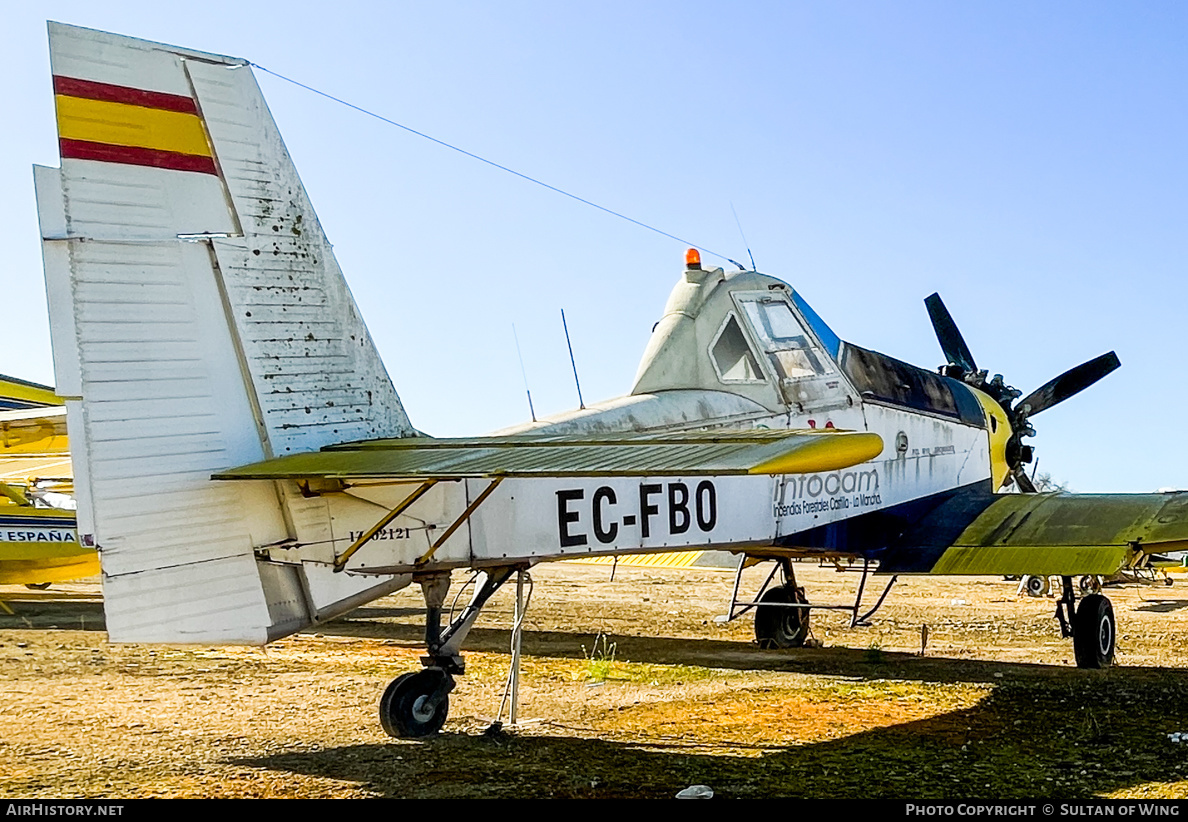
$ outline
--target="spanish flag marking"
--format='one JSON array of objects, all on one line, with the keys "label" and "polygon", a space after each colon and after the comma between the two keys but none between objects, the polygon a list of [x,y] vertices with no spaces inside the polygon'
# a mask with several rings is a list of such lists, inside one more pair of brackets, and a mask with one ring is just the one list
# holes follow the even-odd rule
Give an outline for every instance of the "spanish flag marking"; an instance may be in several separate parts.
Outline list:
[{"label": "spanish flag marking", "polygon": [[59,76],[54,76],[54,84],[61,157],[66,158],[95,160],[210,174],[217,174],[213,154],[194,100],[190,97]]}]

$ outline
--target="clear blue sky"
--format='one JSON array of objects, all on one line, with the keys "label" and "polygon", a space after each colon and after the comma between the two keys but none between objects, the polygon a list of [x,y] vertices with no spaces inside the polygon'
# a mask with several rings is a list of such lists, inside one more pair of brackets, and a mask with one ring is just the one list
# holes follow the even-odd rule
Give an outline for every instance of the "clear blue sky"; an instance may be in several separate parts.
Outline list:
[{"label": "clear blue sky", "polygon": [[[1182,3],[1006,2],[751,3],[633,2],[204,3],[198,7],[114,1],[6,3],[0,45],[5,71],[5,127],[0,133],[0,237],[5,249],[2,373],[53,383],[30,164],[58,164],[45,33],[45,18],[242,57],[739,260],[747,254],[730,208],[736,209],[759,268],[794,285],[842,337],[929,368],[942,361],[921,300],[939,289],[980,363],[1026,392],[1083,360],[1116,348],[1124,367],[1080,396],[1035,418],[1040,469],[1080,491],[1149,491],[1162,486],[1188,487],[1188,434],[1182,340],[1188,296],[1188,48],[1188,6]],[[577,405],[558,310],[565,308],[587,401],[627,392],[647,336],[682,268],[684,246],[558,196],[263,75],[258,77],[413,423],[440,436],[482,433],[527,418],[512,328],[515,323],[538,413]]]}]

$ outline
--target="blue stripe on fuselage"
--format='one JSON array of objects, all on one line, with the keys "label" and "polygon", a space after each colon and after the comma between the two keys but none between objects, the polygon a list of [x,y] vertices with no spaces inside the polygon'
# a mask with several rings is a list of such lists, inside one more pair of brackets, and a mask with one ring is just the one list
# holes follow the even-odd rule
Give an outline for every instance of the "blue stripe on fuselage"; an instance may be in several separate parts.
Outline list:
[{"label": "blue stripe on fuselage", "polygon": [[996,498],[988,479],[967,486],[781,537],[776,542],[777,547],[811,549],[857,555],[879,563],[878,573],[926,573],[934,567],[941,556],[961,534]]}]

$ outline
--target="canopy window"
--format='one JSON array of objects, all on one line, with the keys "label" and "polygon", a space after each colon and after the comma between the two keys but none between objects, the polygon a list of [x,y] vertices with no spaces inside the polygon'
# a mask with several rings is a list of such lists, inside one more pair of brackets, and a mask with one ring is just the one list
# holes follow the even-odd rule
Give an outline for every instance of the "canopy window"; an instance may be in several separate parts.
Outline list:
[{"label": "canopy window", "polygon": [[763,349],[781,380],[794,380],[825,375],[831,370],[826,361],[814,348],[806,331],[787,303],[781,300],[742,300],[742,305]]},{"label": "canopy window", "polygon": [[734,314],[730,313],[711,347],[712,359],[720,379],[724,382],[760,382],[765,380],[756,358]]}]

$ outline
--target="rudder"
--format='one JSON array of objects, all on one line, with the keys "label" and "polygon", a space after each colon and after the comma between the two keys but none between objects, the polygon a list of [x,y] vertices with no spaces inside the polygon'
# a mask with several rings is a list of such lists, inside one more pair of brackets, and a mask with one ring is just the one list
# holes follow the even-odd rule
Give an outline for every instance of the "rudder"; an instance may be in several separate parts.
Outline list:
[{"label": "rudder", "polygon": [[331,572],[335,536],[326,505],[288,483],[231,486],[209,481],[212,472],[278,455],[308,451],[333,443],[413,433],[247,62],[53,23],[49,24],[62,166],[35,170],[59,394],[66,398],[80,505],[80,533],[100,545],[109,634],[116,641],[265,642],[408,583],[406,578],[351,577]]}]

